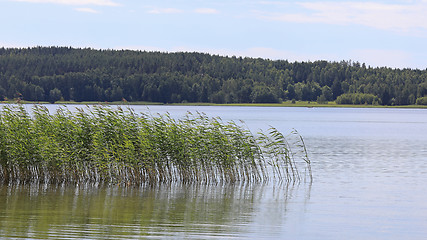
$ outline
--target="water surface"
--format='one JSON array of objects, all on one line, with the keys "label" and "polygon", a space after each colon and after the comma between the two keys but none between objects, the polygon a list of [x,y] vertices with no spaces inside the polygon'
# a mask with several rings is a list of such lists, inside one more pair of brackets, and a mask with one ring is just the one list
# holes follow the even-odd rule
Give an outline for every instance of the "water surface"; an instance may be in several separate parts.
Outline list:
[{"label": "water surface", "polygon": [[[145,238],[190,238],[197,239],[222,238],[321,239],[424,239],[427,233],[427,111],[420,109],[372,109],[240,107],[150,106],[148,110],[154,114],[168,112],[174,117],[181,117],[188,111],[205,113],[209,116],[220,116],[224,121],[241,120],[254,132],[267,129],[271,125],[283,132],[289,132],[295,129],[304,137],[312,163],[314,182],[288,186],[271,183],[264,185],[222,185],[218,186],[174,185],[128,187],[110,186],[53,186],[49,185],[5,186],[0,187],[0,238],[68,238],[114,239]],[[147,111],[147,106],[131,106],[138,112]],[[58,106],[48,105],[52,110]]]}]

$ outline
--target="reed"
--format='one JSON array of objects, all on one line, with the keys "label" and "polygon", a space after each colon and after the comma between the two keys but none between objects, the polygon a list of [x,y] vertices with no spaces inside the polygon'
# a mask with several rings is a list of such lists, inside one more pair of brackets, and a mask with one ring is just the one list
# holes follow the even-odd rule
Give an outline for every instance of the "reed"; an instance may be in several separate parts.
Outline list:
[{"label": "reed", "polygon": [[[298,141],[290,145],[289,136],[285,136],[272,127],[269,132],[254,135],[247,129],[232,122],[224,122],[219,118],[210,118],[201,113],[194,114],[188,113],[183,119],[174,119],[169,114],[161,115],[153,115],[148,113],[136,114],[133,109],[112,108],[100,105],[85,108],[77,108],[73,113],[65,107],[59,109],[54,113],[50,113],[44,106],[34,105],[31,115],[21,105],[3,106],[0,112],[0,181],[6,183],[86,183],[137,184],[178,182],[187,183],[207,183],[261,182],[276,179],[282,181],[293,182],[301,180],[299,168],[310,169],[303,174],[311,179],[310,163],[302,139],[297,133],[292,133]],[[291,146],[298,149],[298,151],[291,151]]]}]

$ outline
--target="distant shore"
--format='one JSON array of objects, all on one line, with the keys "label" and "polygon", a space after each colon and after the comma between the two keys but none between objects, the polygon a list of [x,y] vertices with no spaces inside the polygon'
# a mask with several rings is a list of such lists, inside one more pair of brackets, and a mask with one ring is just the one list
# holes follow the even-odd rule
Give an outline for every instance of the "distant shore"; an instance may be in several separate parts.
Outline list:
[{"label": "distant shore", "polygon": [[[427,109],[427,105],[399,105],[395,106],[373,105],[359,104],[361,105],[343,104],[337,104],[334,102],[322,103],[303,101],[297,101],[295,102],[287,101],[280,103],[232,103],[226,104],[204,103],[175,103],[171,104],[167,103],[151,102],[133,102],[121,101],[107,102],[85,101],[81,102],[67,101],[58,101],[53,104],[64,105],[96,105],[100,104],[111,105],[155,105],[178,106],[232,106],[255,107],[305,107],[312,108],[322,107],[355,108],[406,108],[423,109]],[[0,101],[0,104],[18,104],[16,103],[25,104],[52,104],[48,102],[15,101]]]}]

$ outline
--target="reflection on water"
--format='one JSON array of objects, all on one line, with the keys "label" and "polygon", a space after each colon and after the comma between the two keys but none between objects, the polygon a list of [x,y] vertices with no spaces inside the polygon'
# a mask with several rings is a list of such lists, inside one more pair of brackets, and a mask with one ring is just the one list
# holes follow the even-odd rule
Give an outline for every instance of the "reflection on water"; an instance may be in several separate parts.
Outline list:
[{"label": "reflection on water", "polygon": [[[173,117],[183,116],[187,111],[204,112],[209,116],[220,116],[225,121],[242,119],[253,132],[273,126],[286,134],[294,128],[304,137],[312,164],[313,176],[313,186],[306,183],[287,187],[271,183],[264,185],[251,185],[195,186],[181,185],[132,188],[81,186],[77,187],[47,186],[0,186],[0,238],[103,238],[181,238],[227,238],[258,239],[262,238],[279,239],[425,239],[427,235],[427,110],[411,109],[371,109],[295,108],[172,106],[151,106],[151,112],[170,112]],[[135,106],[136,112],[143,112],[148,109],[144,106]],[[48,105],[54,111],[57,105]]]},{"label": "reflection on water", "polygon": [[[90,186],[16,185],[0,187],[0,238],[93,238],[97,239],[114,238],[126,239],[146,236],[151,238],[168,236],[190,238],[227,237],[242,237],[252,231],[251,224],[255,221],[268,221],[268,217],[273,217],[277,223],[269,223],[270,231],[284,223],[280,220],[286,215],[288,201],[293,198],[293,192],[296,186],[281,186],[277,184],[273,186],[258,184],[213,186],[213,185],[177,185],[168,185],[132,187],[106,186]],[[273,212],[267,213],[271,216],[265,216],[266,212],[260,213],[262,205],[266,203],[276,204]],[[262,236],[262,230],[257,230],[257,235]]]}]

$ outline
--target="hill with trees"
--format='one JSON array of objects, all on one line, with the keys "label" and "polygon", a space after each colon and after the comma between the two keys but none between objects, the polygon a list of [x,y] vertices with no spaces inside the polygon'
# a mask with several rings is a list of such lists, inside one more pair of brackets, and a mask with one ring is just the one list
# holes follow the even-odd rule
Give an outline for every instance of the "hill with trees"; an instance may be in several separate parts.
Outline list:
[{"label": "hill with trees", "polygon": [[193,102],[226,103],[273,103],[288,100],[319,101],[318,102],[334,101],[338,103],[396,105],[427,104],[427,70],[409,69],[373,68],[357,62],[346,61],[336,62],[321,61],[309,62],[291,62],[284,60],[272,60],[257,58],[227,57],[202,53],[170,53],[124,50],[109,50],[79,49],[67,47],[35,47],[33,48],[0,48],[0,99],[19,99],[31,101],[47,101],[54,102],[59,100],[72,101],[119,101],[125,99],[129,101],[144,101],[170,103]]}]

